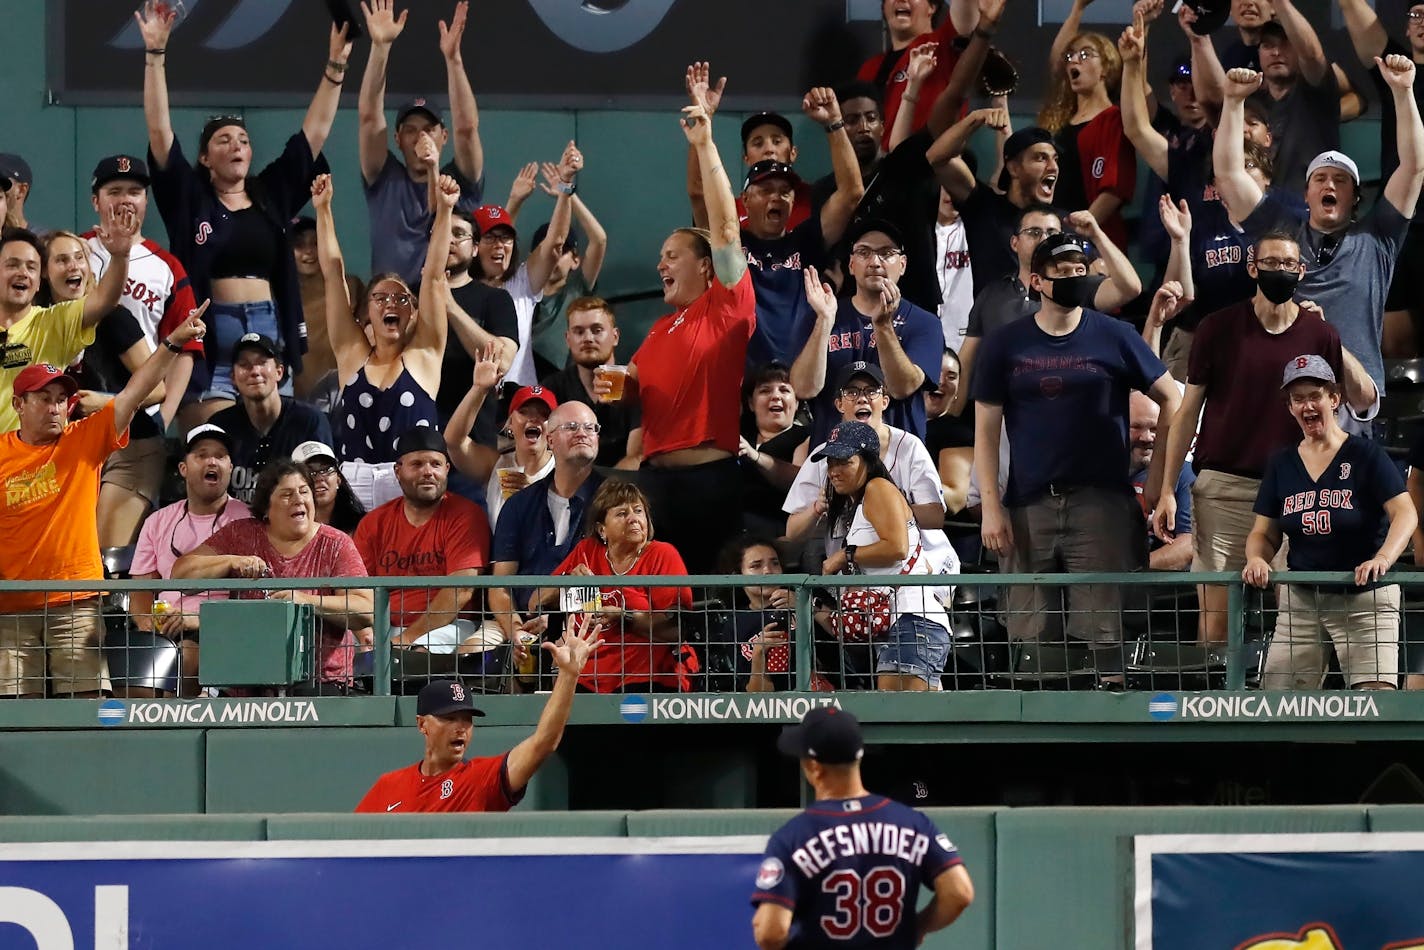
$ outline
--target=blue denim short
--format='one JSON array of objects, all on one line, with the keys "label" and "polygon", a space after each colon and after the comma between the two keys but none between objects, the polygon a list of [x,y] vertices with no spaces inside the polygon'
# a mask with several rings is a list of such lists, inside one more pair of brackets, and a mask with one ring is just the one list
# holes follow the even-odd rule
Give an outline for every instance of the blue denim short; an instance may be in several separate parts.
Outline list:
[{"label": "blue denim short", "polygon": [[[232,378],[232,348],[246,333],[259,333],[282,345],[275,301],[261,301],[245,303],[212,303],[204,318],[209,329],[206,345],[213,348],[212,373],[207,388],[201,393],[200,400],[224,399],[237,400],[237,395]],[[288,396],[293,394],[292,376],[289,367],[279,388],[280,394]]]},{"label": "blue denim short", "polygon": [[877,651],[876,672],[914,676],[924,679],[933,690],[940,687],[942,674],[948,655],[950,637],[946,628],[917,615],[901,614],[892,625]]}]

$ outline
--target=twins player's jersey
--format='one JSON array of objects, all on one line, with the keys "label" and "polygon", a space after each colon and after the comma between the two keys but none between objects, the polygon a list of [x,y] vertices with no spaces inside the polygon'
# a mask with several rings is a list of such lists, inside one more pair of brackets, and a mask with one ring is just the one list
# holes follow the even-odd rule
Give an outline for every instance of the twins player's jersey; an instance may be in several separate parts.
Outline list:
[{"label": "twins player's jersey", "polygon": [[856,799],[817,801],[771,836],[751,900],[754,905],[773,901],[794,911],[790,946],[798,948],[914,948],[916,944],[916,904],[921,885],[929,886],[940,873],[962,862],[950,840],[922,813],[880,795],[867,795]]}]

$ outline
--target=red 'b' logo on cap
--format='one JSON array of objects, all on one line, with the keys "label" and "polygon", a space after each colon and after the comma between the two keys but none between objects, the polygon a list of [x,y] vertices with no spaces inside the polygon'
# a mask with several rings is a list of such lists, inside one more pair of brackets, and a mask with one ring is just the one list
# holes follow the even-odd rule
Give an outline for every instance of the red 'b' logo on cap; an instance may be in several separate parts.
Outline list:
[{"label": "red 'b' logo on cap", "polygon": [[122,173],[128,173],[131,169],[131,163],[128,157],[119,157],[117,160],[117,170]]},{"label": "red 'b' logo on cap", "polygon": [[1303,356],[1297,358],[1296,363],[1297,368],[1305,368],[1308,362],[1307,357]]}]

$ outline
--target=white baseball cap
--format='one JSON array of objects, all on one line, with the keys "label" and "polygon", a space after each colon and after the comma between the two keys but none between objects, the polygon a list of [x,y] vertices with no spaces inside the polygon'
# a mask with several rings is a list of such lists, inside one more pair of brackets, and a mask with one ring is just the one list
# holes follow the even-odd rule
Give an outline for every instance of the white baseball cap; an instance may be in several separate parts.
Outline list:
[{"label": "white baseball cap", "polygon": [[1315,171],[1323,167],[1334,167],[1344,169],[1349,173],[1358,189],[1360,182],[1360,176],[1356,163],[1342,152],[1335,150],[1328,150],[1316,156],[1309,164],[1306,177],[1308,181]]},{"label": "white baseball cap", "polygon": [[291,458],[296,463],[306,463],[315,458],[326,457],[337,460],[337,455],[330,447],[318,441],[310,440],[300,444],[293,450]]}]

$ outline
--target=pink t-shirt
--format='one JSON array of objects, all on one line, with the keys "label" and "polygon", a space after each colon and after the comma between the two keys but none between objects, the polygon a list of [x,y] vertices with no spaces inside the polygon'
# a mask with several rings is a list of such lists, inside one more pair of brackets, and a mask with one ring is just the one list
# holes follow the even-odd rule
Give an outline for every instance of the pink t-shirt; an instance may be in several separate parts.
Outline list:
[{"label": "pink t-shirt", "polygon": [[[226,525],[205,542],[217,554],[255,556],[263,558],[277,578],[326,577],[368,577],[365,566],[351,538],[329,525],[320,525],[315,535],[301,551],[290,558],[280,554],[270,542],[265,525],[253,517]],[[356,639],[352,632],[323,622],[319,680],[326,682],[351,682]],[[234,599],[265,599],[265,590],[234,592]],[[343,592],[330,588],[304,590],[312,595],[336,595]]]},{"label": "pink t-shirt", "polygon": [[[206,543],[215,532],[228,524],[252,517],[248,506],[240,500],[229,497],[224,507],[216,514],[191,514],[186,501],[174,503],[153,513],[145,520],[136,545],[131,571],[133,575],[155,573],[162,578],[171,578],[173,565],[179,557]],[[210,593],[182,594],[176,591],[160,591],[154,599],[167,601],[171,607],[185,613],[197,612],[202,602],[213,597]]]}]

